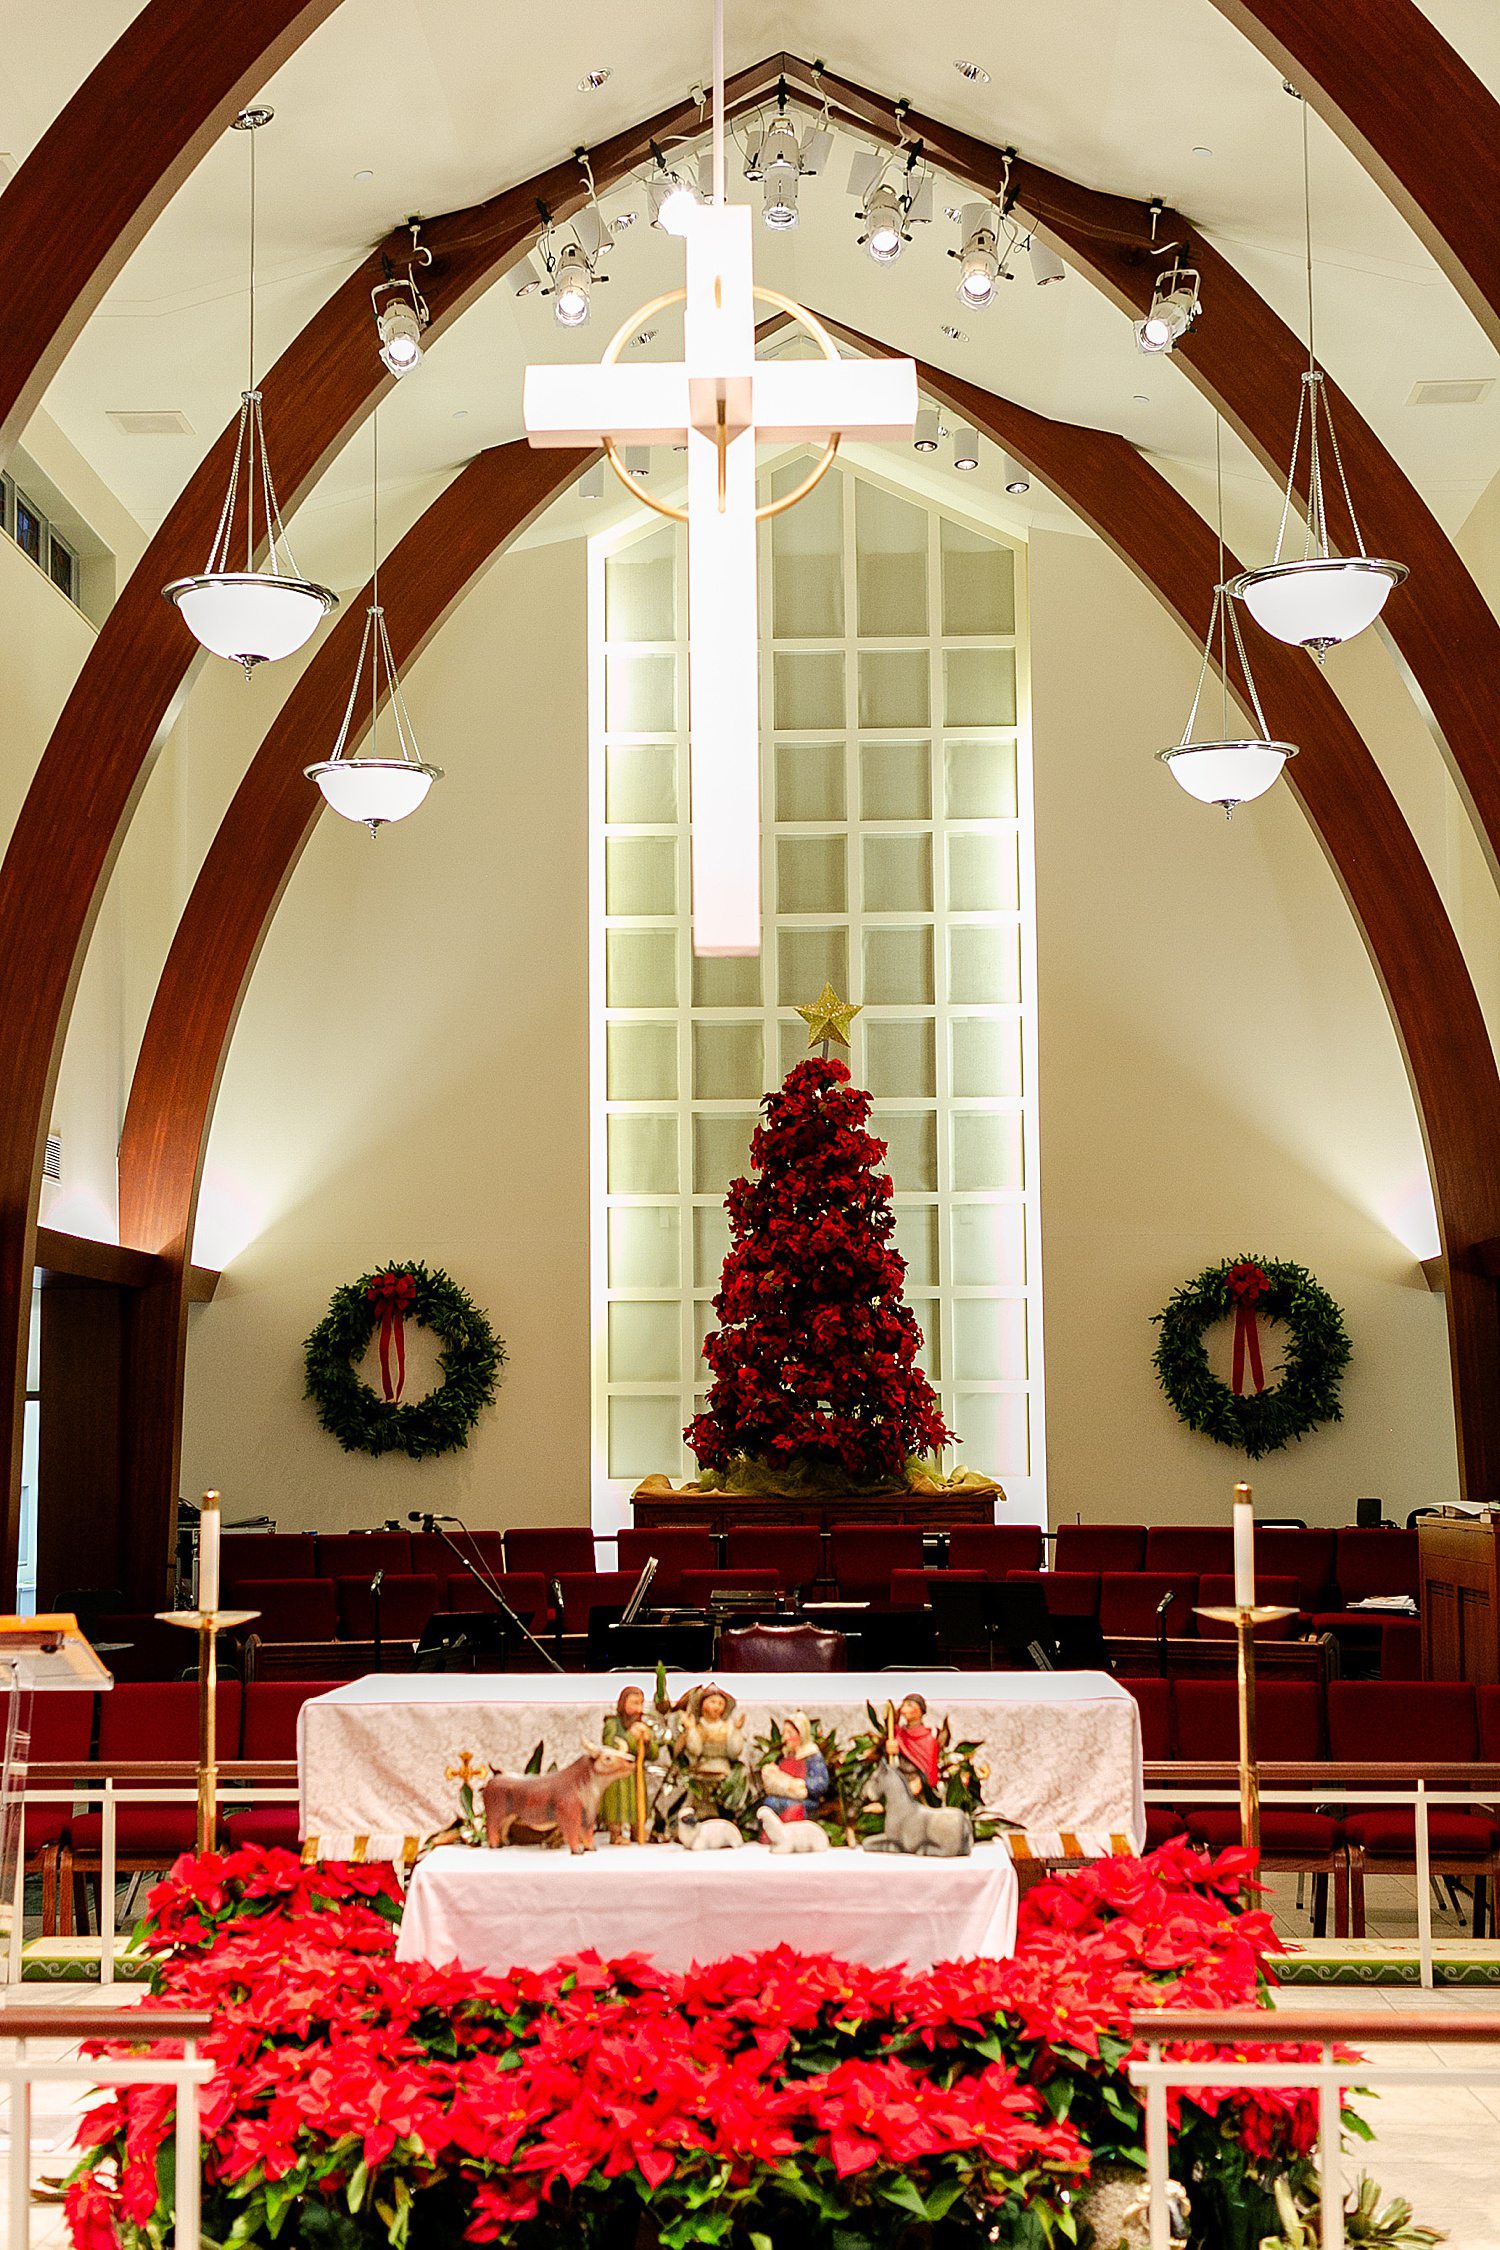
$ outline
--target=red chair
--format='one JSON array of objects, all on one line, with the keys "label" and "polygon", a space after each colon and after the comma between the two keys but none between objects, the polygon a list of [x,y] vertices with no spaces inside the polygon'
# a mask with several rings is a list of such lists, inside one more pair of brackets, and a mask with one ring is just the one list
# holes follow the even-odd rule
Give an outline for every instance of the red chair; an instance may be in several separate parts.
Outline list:
[{"label": "red chair", "polygon": [[[1349,1866],[1341,1822],[1308,1807],[1264,1805],[1261,1814],[1262,1863],[1268,1870],[1313,1874],[1313,1929],[1319,1937],[1326,1933],[1328,1876],[1335,1877],[1335,1935],[1347,1936],[1349,1921]],[[1322,1693],[1316,1681],[1261,1681],[1257,1687],[1257,1750],[1267,1762],[1314,1763],[1327,1757]],[[1179,1758],[1192,1761],[1238,1760],[1238,1690],[1234,1681],[1179,1678],[1173,1685]],[[1239,1844],[1241,1830],[1237,1805],[1188,1806],[1188,1826],[1195,1841],[1216,1852]]]},{"label": "red chair", "polygon": [[117,1683],[165,1682],[178,1680],[190,1672],[196,1678],[197,1646],[187,1631],[164,1623],[153,1613],[129,1613],[97,1617],[90,1634],[99,1645],[117,1644],[108,1650],[106,1662]]},{"label": "red chair", "polygon": [[767,1597],[765,1608],[773,1611],[781,1593],[778,1574],[772,1569],[687,1569],[681,1573],[680,1596],[684,1603],[695,1608],[707,1608],[714,1592],[721,1589],[763,1594]]},{"label": "red chair", "polygon": [[921,1568],[923,1561],[923,1541],[920,1526],[858,1523],[835,1525],[830,1539],[833,1574],[842,1598],[883,1603],[889,1602],[891,1575],[897,1569]]},{"label": "red chair", "polygon": [[1096,1620],[1099,1612],[1101,1580],[1098,1572],[1013,1570],[1007,1573],[1007,1581],[1034,1584],[1042,1589],[1049,1615],[1057,1617],[1074,1617]]},{"label": "red chair", "polygon": [[335,1580],[363,1578],[366,1584],[382,1569],[392,1575],[409,1575],[412,1569],[410,1535],[403,1530],[319,1535],[316,1543],[319,1576]]},{"label": "red chair", "polygon": [[1291,1576],[1298,1582],[1298,1607],[1310,1613],[1328,1609],[1333,1595],[1335,1536],[1333,1529],[1283,1529],[1257,1528],[1255,1545],[1256,1569],[1267,1577]]},{"label": "red chair", "polygon": [[1098,1622],[1105,1637],[1151,1637],[1163,1629],[1157,1608],[1168,1593],[1173,1597],[1165,1617],[1165,1630],[1172,1638],[1190,1637],[1196,1632],[1197,1622],[1193,1615],[1198,1585],[1196,1575],[1140,1572],[1102,1572],[1100,1579]]},{"label": "red chair", "polygon": [[[539,1572],[516,1571],[498,1575],[496,1582],[505,1601],[518,1617],[534,1630],[551,1622],[552,1610],[548,1580]],[[451,1611],[469,1613],[493,1610],[493,1602],[481,1583],[466,1573],[455,1573],[446,1580],[446,1606]]]},{"label": "red chair", "polygon": [[1337,1534],[1335,1570],[1339,1599],[1345,1609],[1353,1602],[1375,1596],[1405,1595],[1417,1600],[1419,1589],[1418,1536],[1416,1529],[1341,1529]]},{"label": "red chair", "polygon": [[639,1573],[628,1571],[607,1573],[591,1572],[560,1572],[558,1579],[563,1595],[563,1630],[571,1634],[582,1634],[588,1632],[590,1615],[594,1609],[610,1606],[622,1607],[627,1603],[637,1581]]},{"label": "red chair", "polygon": [[723,1672],[841,1672],[847,1670],[847,1640],[843,1633],[801,1621],[786,1623],[767,1621],[729,1628],[720,1635],[717,1662]]},{"label": "red chair", "polygon": [[363,1577],[340,1579],[337,1583],[341,1638],[360,1641],[376,1639],[377,1615],[381,1641],[417,1641],[440,1604],[440,1580],[433,1575],[432,1574],[387,1574],[377,1597],[372,1594],[371,1583]]},{"label": "red chair", "polygon": [[1422,1636],[1420,1619],[1397,1617],[1380,1621],[1380,1678],[1384,1681],[1419,1681],[1424,1677],[1422,1655]]},{"label": "red chair", "polygon": [[[1153,1762],[1168,1760],[1171,1756],[1171,1701],[1170,1682],[1162,1679],[1142,1678],[1122,1681],[1139,1705],[1143,1759]],[[1185,1832],[1185,1822],[1173,1807],[1149,1803],[1146,1808],[1146,1849],[1151,1850]]]},{"label": "red chair", "polygon": [[1060,1572],[1140,1571],[1144,1563],[1146,1526],[1133,1524],[1073,1524],[1063,1524],[1057,1528],[1052,1567]]},{"label": "red chair", "polygon": [[891,1573],[889,1596],[891,1607],[899,1609],[922,1609],[930,1606],[930,1588],[935,1583],[943,1585],[982,1584],[993,1582],[989,1573],[981,1568],[957,1569],[950,1568],[941,1570],[899,1569]]},{"label": "red chair", "polygon": [[413,1533],[410,1540],[411,1552],[410,1570],[416,1573],[430,1574],[442,1581],[452,1576],[465,1575],[459,1555],[476,1562],[480,1568],[498,1578],[506,1568],[503,1533],[492,1530],[469,1534],[454,1525],[450,1541],[436,1534]]},{"label": "red chair", "polygon": [[708,1571],[716,1561],[713,1535],[701,1528],[665,1526],[621,1529],[617,1537],[617,1568],[637,1575],[653,1555],[659,1564],[648,1597],[654,1605],[682,1600],[682,1576],[685,1570]]},{"label": "red chair", "polygon": [[979,1571],[989,1580],[1002,1581],[1011,1570],[1040,1568],[1043,1561],[1043,1536],[1040,1526],[1025,1524],[979,1524],[953,1526],[948,1535],[947,1558],[950,1569],[967,1572]]},{"label": "red chair", "polygon": [[1500,1685],[1486,1684],[1475,1687],[1476,1714],[1480,1760],[1485,1763],[1500,1764]]},{"label": "red chair", "polygon": [[[40,1692],[33,1698],[28,1764],[66,1763],[81,1767],[88,1763],[96,1714],[96,1698],[91,1692]],[[24,1838],[28,1871],[39,1872],[42,1880],[42,1934],[52,1936],[58,1929],[58,1882],[60,1851],[73,1817],[67,1802],[32,1804],[28,1785]],[[65,1787],[67,1783],[50,1781],[36,1786]]]},{"label": "red chair", "polygon": [[[304,1703],[328,1691],[328,1681],[256,1680],[245,1689],[243,1738],[240,1755],[247,1760],[296,1760],[298,1716]],[[299,1809],[297,1803],[275,1803],[228,1814],[224,1824],[232,1848],[249,1844],[297,1852],[300,1846]]]},{"label": "red chair", "polygon": [[730,1568],[775,1569],[783,1592],[810,1587],[823,1576],[823,1535],[817,1524],[789,1524],[778,1526],[730,1527],[725,1536],[725,1561]]},{"label": "red chair", "polygon": [[592,1574],[598,1569],[592,1528],[576,1526],[508,1528],[503,1535],[506,1568],[513,1571],[539,1571],[549,1579],[562,1574]]},{"label": "red chair", "polygon": [[[198,1689],[196,1681],[118,1684],[101,1698],[98,1753],[99,1762],[196,1761],[198,1754]],[[122,1874],[166,1870],[181,1853],[195,1849],[196,1809],[192,1803],[138,1803],[120,1805],[116,1817],[116,1864]],[[74,1878],[100,1872],[103,1812],[94,1809],[72,1818],[58,1864],[63,1932],[72,1935],[74,1924]],[[225,1758],[237,1756],[240,1738],[241,1688],[239,1681],[221,1681],[218,1686],[217,1743]]]},{"label": "red chair", "polygon": [[[1472,1762],[1480,1755],[1474,1690],[1467,1682],[1332,1682],[1328,1689],[1329,1747],[1334,1761],[1411,1764]],[[1500,1871],[1500,1827],[1492,1813],[1437,1805],[1428,1814],[1431,1873],[1471,1877],[1474,1889],[1474,1935],[1485,1935],[1489,1883]],[[1353,1936],[1364,1935],[1364,1880],[1366,1867],[1411,1869],[1415,1864],[1415,1815],[1409,1806],[1358,1809],[1343,1824],[1351,1860]]]},{"label": "red chair", "polygon": [[316,1540],[311,1533],[225,1532],[221,1552],[221,1585],[226,1592],[235,1589],[243,1580],[310,1579],[317,1575]]},{"label": "red chair", "polygon": [[334,1582],[324,1579],[273,1579],[261,1581],[246,1578],[237,1582],[232,1607],[259,1611],[253,1627],[259,1639],[271,1641],[304,1641],[333,1640],[338,1634],[338,1593]]},{"label": "red chair", "polygon": [[[1263,1576],[1257,1573],[1255,1591],[1257,1603],[1290,1608],[1292,1614],[1284,1619],[1267,1621],[1254,1629],[1256,1640],[1287,1640],[1296,1638],[1303,1627],[1298,1602],[1298,1588],[1295,1579]],[[1197,1608],[1232,1606],[1234,1599],[1234,1579],[1232,1575],[1200,1577],[1197,1600]],[[1236,1626],[1198,1615],[1196,1622],[1198,1634],[1206,1638],[1235,1638]]]},{"label": "red chair", "polygon": [[1162,1526],[1148,1529],[1144,1567],[1151,1572],[1195,1576],[1233,1574],[1233,1528],[1226,1524],[1218,1526]]}]

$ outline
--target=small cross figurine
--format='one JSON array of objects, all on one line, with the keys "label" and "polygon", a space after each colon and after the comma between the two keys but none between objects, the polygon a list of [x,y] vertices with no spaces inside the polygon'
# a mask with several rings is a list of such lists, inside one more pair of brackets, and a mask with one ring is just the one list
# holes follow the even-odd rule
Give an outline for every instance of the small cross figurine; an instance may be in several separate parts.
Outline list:
[{"label": "small cross figurine", "polygon": [[470,1751],[466,1749],[461,1752],[458,1763],[445,1769],[445,1778],[472,1787],[483,1783],[489,1776],[489,1769],[485,1764],[475,1762]]}]

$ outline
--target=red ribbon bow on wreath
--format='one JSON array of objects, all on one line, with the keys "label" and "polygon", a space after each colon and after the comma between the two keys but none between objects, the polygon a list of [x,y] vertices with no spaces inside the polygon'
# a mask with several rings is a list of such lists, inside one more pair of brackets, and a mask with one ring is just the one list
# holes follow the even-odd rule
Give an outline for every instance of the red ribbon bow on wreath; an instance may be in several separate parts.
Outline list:
[{"label": "red ribbon bow on wreath", "polygon": [[[380,1357],[383,1395],[388,1402],[398,1401],[404,1388],[405,1372],[404,1317],[416,1297],[416,1282],[410,1274],[388,1271],[374,1277],[365,1290],[367,1299],[380,1315]],[[391,1347],[394,1339],[397,1369],[393,1388],[391,1371]]]},{"label": "red ribbon bow on wreath", "polygon": [[1232,1265],[1226,1276],[1226,1286],[1235,1306],[1235,1326],[1233,1342],[1232,1391],[1236,1396],[1243,1395],[1245,1362],[1247,1353],[1256,1393],[1262,1393],[1266,1388],[1255,1307],[1256,1301],[1270,1290],[1269,1276],[1257,1265],[1247,1260]]}]

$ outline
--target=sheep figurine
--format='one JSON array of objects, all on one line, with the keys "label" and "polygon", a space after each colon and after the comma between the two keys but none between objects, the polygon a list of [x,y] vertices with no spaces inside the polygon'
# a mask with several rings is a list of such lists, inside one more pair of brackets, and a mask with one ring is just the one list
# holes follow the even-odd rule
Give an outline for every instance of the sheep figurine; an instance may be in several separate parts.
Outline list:
[{"label": "sheep figurine", "polygon": [[831,1849],[829,1835],[817,1821],[789,1821],[781,1819],[766,1804],[759,1807],[758,1816],[765,1843],[774,1854],[790,1854],[824,1852]]},{"label": "sheep figurine", "polygon": [[720,1818],[701,1819],[690,1806],[680,1812],[676,1822],[677,1840],[685,1848],[691,1851],[734,1850],[741,1848],[744,1840],[736,1826],[728,1820]]}]

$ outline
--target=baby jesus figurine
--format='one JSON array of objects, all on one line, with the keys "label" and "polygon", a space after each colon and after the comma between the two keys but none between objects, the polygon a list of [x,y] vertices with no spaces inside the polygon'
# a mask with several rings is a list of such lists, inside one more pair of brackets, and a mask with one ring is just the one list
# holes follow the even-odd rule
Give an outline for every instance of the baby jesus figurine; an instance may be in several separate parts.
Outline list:
[{"label": "baby jesus figurine", "polygon": [[784,1823],[815,1819],[830,1784],[829,1770],[805,1713],[796,1710],[781,1720],[779,1728],[780,1747],[774,1760],[761,1767],[760,1777],[766,1806]]}]

